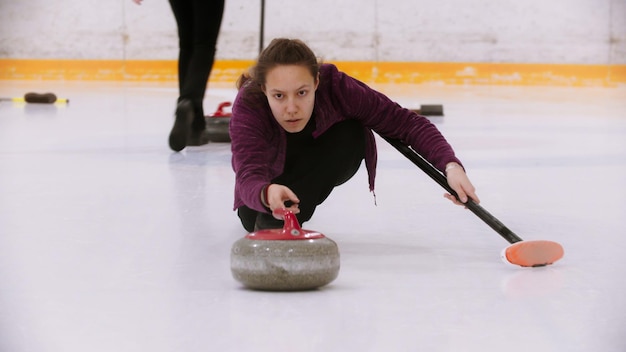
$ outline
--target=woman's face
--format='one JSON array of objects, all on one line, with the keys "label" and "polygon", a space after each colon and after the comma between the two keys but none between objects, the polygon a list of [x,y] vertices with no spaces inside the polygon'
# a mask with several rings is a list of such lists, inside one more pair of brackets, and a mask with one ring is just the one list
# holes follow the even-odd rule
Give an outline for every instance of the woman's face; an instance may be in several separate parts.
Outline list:
[{"label": "woman's face", "polygon": [[268,71],[266,78],[266,82],[264,92],[267,98],[274,117],[280,125],[289,133],[293,133],[302,131],[310,119],[313,111],[315,96],[315,92],[319,83],[319,78],[312,76],[310,72],[306,67],[299,65],[280,65]]}]

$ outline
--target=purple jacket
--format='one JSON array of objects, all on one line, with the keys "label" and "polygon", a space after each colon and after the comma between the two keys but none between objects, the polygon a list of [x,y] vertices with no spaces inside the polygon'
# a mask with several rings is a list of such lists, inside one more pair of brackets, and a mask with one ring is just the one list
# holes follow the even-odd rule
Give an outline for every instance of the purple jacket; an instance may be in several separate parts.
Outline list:
[{"label": "purple jacket", "polygon": [[[313,134],[315,139],[335,123],[349,119],[359,120],[367,129],[366,138],[365,164],[368,172],[370,192],[374,190],[377,155],[375,140],[372,130],[381,135],[404,141],[437,168],[442,171],[449,162],[461,163],[455,156],[454,151],[438,130],[428,119],[398,105],[383,94],[372,89],[363,83],[341,72],[333,64],[323,64],[320,68],[320,82],[315,96],[314,111],[316,122],[316,129]],[[230,130],[233,168],[236,174],[234,209],[244,205],[261,212],[267,212],[261,202],[260,195],[262,188],[283,172],[286,153],[286,131],[275,121],[265,95],[245,94],[245,83],[233,103]]]}]

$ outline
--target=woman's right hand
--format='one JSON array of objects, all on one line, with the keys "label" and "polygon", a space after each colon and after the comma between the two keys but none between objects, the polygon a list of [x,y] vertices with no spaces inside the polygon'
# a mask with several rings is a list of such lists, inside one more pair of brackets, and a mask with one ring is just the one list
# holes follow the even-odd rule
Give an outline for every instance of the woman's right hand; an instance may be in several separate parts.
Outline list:
[{"label": "woman's right hand", "polygon": [[476,194],[475,188],[470,181],[462,167],[456,163],[450,163],[446,168],[446,175],[448,184],[457,194],[459,198],[458,199],[454,196],[450,194],[444,194],[444,197],[458,205],[464,205],[468,202],[470,198],[477,204],[481,202]]},{"label": "woman's right hand", "polygon": [[[269,207],[272,212],[276,209],[281,208],[285,208],[297,215],[300,211],[298,206],[299,202],[298,197],[287,187],[283,185],[277,184],[270,184],[266,190],[266,200]],[[289,201],[293,204],[288,207],[285,207],[285,202]]]}]

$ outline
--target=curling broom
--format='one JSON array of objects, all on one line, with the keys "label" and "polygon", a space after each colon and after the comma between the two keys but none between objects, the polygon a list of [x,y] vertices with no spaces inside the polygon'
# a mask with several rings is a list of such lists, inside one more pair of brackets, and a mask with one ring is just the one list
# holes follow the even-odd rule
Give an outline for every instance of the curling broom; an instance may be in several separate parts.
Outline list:
[{"label": "curling broom", "polygon": [[[503,250],[501,254],[503,261],[508,263],[525,267],[538,267],[552,264],[562,258],[564,254],[564,250],[560,244],[556,242],[544,240],[540,240],[524,241],[495,217],[470,198],[464,205],[511,244]],[[382,136],[381,136],[447,191],[458,199],[457,193],[448,185],[446,176],[433,166],[414,150],[400,141]]]}]

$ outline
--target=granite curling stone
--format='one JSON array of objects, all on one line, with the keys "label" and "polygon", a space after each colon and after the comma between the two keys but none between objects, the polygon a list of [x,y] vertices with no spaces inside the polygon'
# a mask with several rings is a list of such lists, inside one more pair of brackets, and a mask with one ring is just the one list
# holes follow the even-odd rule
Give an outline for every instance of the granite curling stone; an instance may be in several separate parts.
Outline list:
[{"label": "granite curling stone", "polygon": [[318,232],[302,229],[299,224],[295,215],[287,209],[279,209],[273,213],[284,218],[284,227],[280,229],[269,229],[253,232],[233,244],[231,252],[231,271],[234,278],[245,286],[251,289],[271,291],[288,291],[311,290],[329,284],[338,276],[340,265],[340,258],[337,244],[329,238]]},{"label": "granite curling stone", "polygon": [[224,108],[228,107],[232,105],[230,102],[222,102],[218,107],[216,111],[210,116],[205,116],[207,134],[209,141],[214,142],[223,143],[227,143],[231,141],[229,133],[229,126],[232,113],[224,111]]}]

